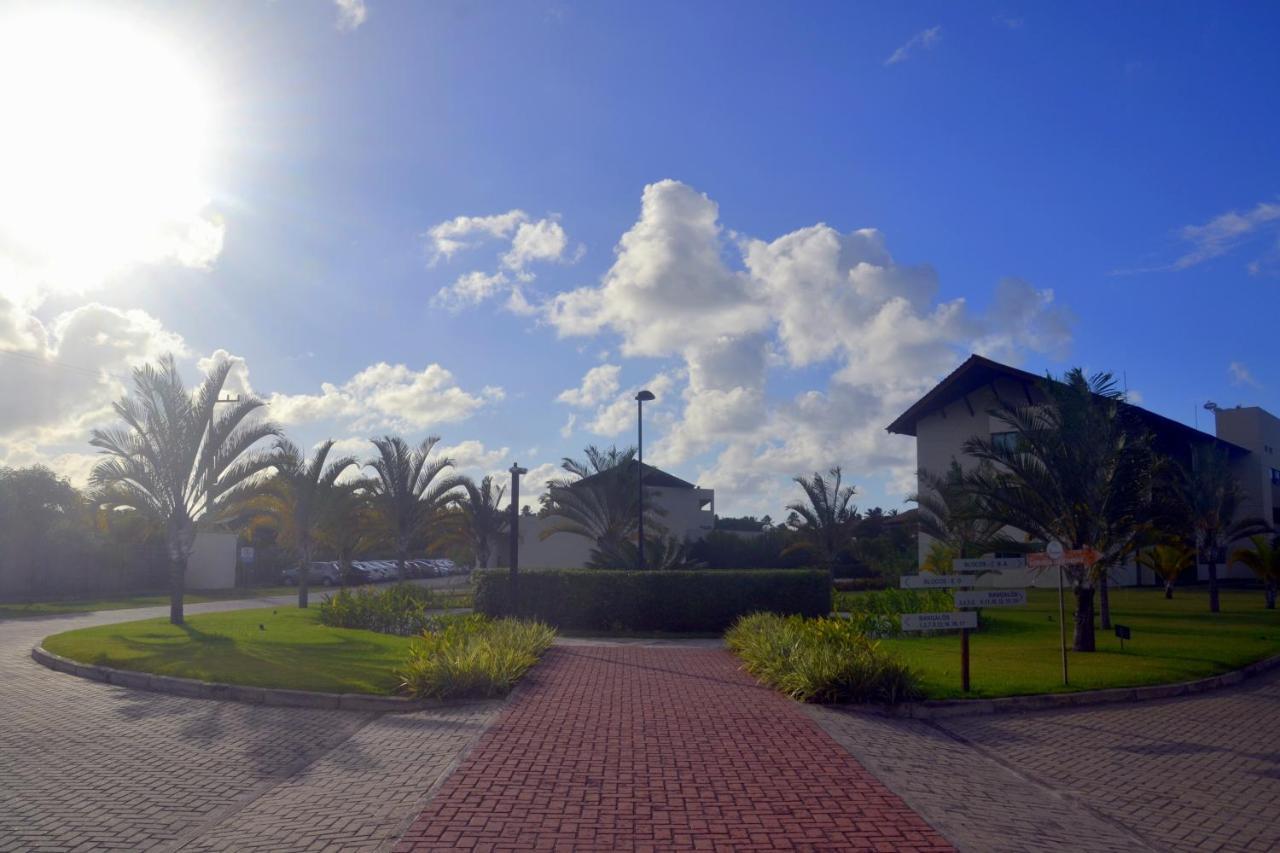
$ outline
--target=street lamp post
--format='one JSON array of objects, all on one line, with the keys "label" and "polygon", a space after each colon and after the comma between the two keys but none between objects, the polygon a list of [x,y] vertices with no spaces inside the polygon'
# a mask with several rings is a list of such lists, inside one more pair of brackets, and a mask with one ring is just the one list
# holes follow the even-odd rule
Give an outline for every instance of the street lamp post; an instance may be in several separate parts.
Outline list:
[{"label": "street lamp post", "polygon": [[521,467],[515,462],[509,470],[511,474],[511,485],[509,533],[510,556],[509,563],[509,574],[513,584],[518,574],[519,556],[519,544],[520,480],[520,476],[527,473],[527,469]]},{"label": "street lamp post", "polygon": [[636,394],[638,421],[638,490],[639,504],[638,527],[638,547],[639,567],[643,570],[646,566],[644,551],[645,542],[644,531],[644,495],[643,478],[644,474],[643,459],[643,402],[655,400],[655,395],[647,390],[642,390]]}]

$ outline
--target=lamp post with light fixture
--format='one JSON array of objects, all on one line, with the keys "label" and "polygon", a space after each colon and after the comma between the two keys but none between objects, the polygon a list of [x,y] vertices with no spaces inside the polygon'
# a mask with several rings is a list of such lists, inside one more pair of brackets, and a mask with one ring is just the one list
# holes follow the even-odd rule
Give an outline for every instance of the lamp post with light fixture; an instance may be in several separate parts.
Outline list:
[{"label": "lamp post with light fixture", "polygon": [[636,394],[638,422],[638,490],[639,504],[638,527],[638,557],[639,567],[642,571],[646,566],[644,550],[645,541],[644,532],[644,493],[643,478],[644,474],[643,459],[643,402],[655,400],[655,395],[647,390],[641,390]]}]

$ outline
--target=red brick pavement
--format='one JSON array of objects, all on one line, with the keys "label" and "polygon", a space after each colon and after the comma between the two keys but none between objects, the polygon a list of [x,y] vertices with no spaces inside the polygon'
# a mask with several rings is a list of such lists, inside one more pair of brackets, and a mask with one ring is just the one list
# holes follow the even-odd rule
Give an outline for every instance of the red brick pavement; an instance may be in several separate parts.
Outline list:
[{"label": "red brick pavement", "polygon": [[482,738],[397,845],[396,851],[455,850],[822,850],[951,851],[946,841],[788,700],[758,685],[722,650],[628,646],[556,647],[530,676],[517,699]]}]

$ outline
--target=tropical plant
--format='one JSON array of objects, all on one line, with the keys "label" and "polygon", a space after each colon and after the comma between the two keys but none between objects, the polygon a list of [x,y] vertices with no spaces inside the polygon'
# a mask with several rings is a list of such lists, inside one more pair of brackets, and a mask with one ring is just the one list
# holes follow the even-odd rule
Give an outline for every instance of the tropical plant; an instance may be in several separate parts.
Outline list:
[{"label": "tropical plant", "polygon": [[1165,588],[1165,599],[1172,599],[1174,584],[1183,571],[1195,565],[1195,552],[1181,543],[1158,543],[1138,552],[1136,559],[1138,565],[1148,568],[1163,580]]},{"label": "tropical plant", "polygon": [[[279,437],[269,458],[274,474],[259,484],[254,494],[247,497],[235,510],[240,516],[269,518],[275,523],[280,540],[293,548],[298,559],[298,607],[307,608],[309,601],[309,572],[316,543],[323,537],[323,527],[345,521],[339,517],[345,506],[337,479],[348,469],[359,464],[350,456],[329,460],[334,441],[328,440],[319,445],[309,461],[300,448],[287,439]],[[347,524],[355,519],[345,519]]]},{"label": "tropical plant", "polygon": [[322,515],[316,534],[317,542],[337,556],[341,571],[341,579],[344,584],[352,582],[354,575],[353,563],[356,555],[378,548],[389,540],[385,523],[373,502],[369,481],[357,480],[336,484],[328,511]]},{"label": "tropical plant", "polygon": [[801,701],[812,702],[871,702],[892,704],[917,698],[921,695],[918,676],[897,657],[884,651],[852,622],[843,618],[807,619],[797,615],[785,616],[769,613],[755,613],[739,619],[725,635],[725,642],[729,649],[743,660],[745,669],[765,684]]},{"label": "tropical plant", "polygon": [[1188,465],[1178,461],[1169,466],[1168,489],[1166,494],[1172,497],[1172,515],[1195,541],[1197,561],[1207,563],[1209,586],[1209,605],[1211,613],[1220,611],[1217,569],[1222,551],[1240,540],[1269,532],[1269,525],[1262,519],[1253,517],[1237,518],[1242,500],[1241,488],[1231,471],[1228,450],[1207,443],[1191,447]]},{"label": "tropical plant", "polygon": [[410,657],[402,672],[402,688],[412,696],[439,698],[486,698],[504,695],[509,692],[519,678],[533,666],[554,641],[556,631],[541,622],[506,618],[493,620],[474,614],[442,618],[437,625],[423,632],[411,649]]},{"label": "tropical plant", "polygon": [[789,512],[787,524],[796,534],[796,539],[783,553],[804,550],[815,556],[824,568],[831,568],[842,550],[849,546],[859,519],[857,508],[851,502],[857,490],[852,486],[842,486],[842,469],[836,465],[825,476],[815,471],[811,477],[798,476],[792,479],[803,489],[805,501],[786,505]]},{"label": "tropical plant", "polygon": [[155,365],[146,365],[133,370],[134,394],[117,401],[112,407],[125,426],[93,430],[90,443],[109,457],[97,463],[90,478],[98,504],[109,509],[131,509],[164,526],[170,567],[170,623],[180,626],[184,620],[183,602],[186,567],[193,549],[198,521],[216,518],[272,463],[268,456],[249,452],[256,443],[279,432],[271,422],[249,417],[264,404],[260,399],[244,394],[220,411],[216,405],[233,363],[226,359],[214,365],[193,396],[186,390],[171,354]]},{"label": "tropical plant", "polygon": [[1280,536],[1254,535],[1250,537],[1252,548],[1238,548],[1231,553],[1229,563],[1239,562],[1250,568],[1264,585],[1265,605],[1266,609],[1276,609],[1277,589],[1280,584]]},{"label": "tropical plant", "polygon": [[369,465],[377,473],[370,486],[371,497],[395,545],[399,577],[406,578],[405,567],[411,543],[415,536],[428,536],[429,526],[434,517],[451,498],[451,492],[461,484],[457,478],[442,477],[443,472],[454,463],[449,457],[431,455],[440,440],[439,436],[429,436],[414,450],[398,435],[372,440],[379,454]]},{"label": "tropical plant", "polygon": [[[550,520],[540,533],[541,540],[557,533],[568,533],[588,538],[602,555],[619,555],[627,542],[633,544],[638,534],[640,505],[638,476],[640,469],[633,448],[601,450],[589,445],[585,460],[562,459],[562,468],[571,476],[550,482],[543,498],[542,514]],[[660,511],[651,501],[645,501],[645,524],[647,529],[661,536]]]},{"label": "tropical plant", "polygon": [[335,595],[325,596],[319,607],[321,623],[331,627],[354,628],[404,636],[416,635],[434,625],[432,611],[439,611],[443,606],[436,592],[426,587],[405,583],[398,583],[388,587],[376,590],[339,590]]},{"label": "tropical plant", "polygon": [[[1106,571],[1127,559],[1143,530],[1148,511],[1153,459],[1149,435],[1130,412],[1110,372],[1088,376],[1074,367],[1059,381],[1049,376],[1038,384],[1045,404],[1021,406],[1003,400],[990,414],[1013,430],[1013,443],[976,435],[965,442],[963,451],[986,464],[967,474],[966,481],[976,516],[1016,528],[1041,541],[1058,541],[1073,549],[1092,547],[1101,557],[1090,567],[1068,568],[1076,600],[1074,649],[1083,652],[1095,650],[1094,595],[1096,584],[1105,583]],[[1109,621],[1109,606],[1103,597],[1104,627]]]},{"label": "tropical plant", "polygon": [[640,564],[639,550],[636,543],[628,540],[620,543],[611,543],[598,546],[591,551],[586,567],[596,569],[626,569],[675,570],[701,568],[701,564],[690,556],[688,546],[672,537],[646,536],[644,566]]},{"label": "tropical plant", "polygon": [[462,492],[453,502],[458,511],[459,531],[472,554],[475,568],[489,568],[494,545],[509,528],[509,508],[499,508],[505,492],[505,485],[496,484],[491,476],[484,476],[478,485],[469,478],[461,478]]},{"label": "tropical plant", "polygon": [[917,504],[920,531],[942,545],[952,558],[976,558],[996,549],[1007,550],[1012,546],[1012,541],[1001,533],[1003,526],[999,521],[981,517],[975,498],[967,487],[965,475],[959,463],[953,459],[945,474],[939,475],[923,469],[917,474],[922,489],[906,499]]}]

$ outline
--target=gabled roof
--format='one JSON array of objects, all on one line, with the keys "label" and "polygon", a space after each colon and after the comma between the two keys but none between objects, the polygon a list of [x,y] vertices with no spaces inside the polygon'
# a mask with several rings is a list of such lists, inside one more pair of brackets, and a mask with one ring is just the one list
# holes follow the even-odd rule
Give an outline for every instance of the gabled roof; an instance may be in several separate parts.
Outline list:
[{"label": "gabled roof", "polygon": [[[889,425],[886,430],[896,434],[916,436],[918,423],[920,419],[969,393],[990,385],[997,379],[1003,378],[1022,384],[1028,393],[1046,378],[1041,376],[974,354],[948,375]],[[1157,437],[1193,443],[1216,443],[1234,453],[1249,453],[1246,449],[1212,435],[1130,403],[1125,403],[1127,407],[1140,417]]]},{"label": "gabled roof", "polygon": [[[697,489],[696,485],[688,482],[647,464],[639,463],[634,459],[625,464],[632,467],[638,464],[643,464],[643,479],[645,487],[658,488]],[[571,483],[571,487],[581,485],[592,481],[601,476],[601,472]],[[628,473],[632,473],[629,468]]]}]

